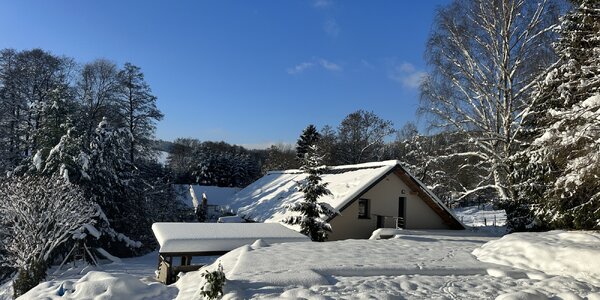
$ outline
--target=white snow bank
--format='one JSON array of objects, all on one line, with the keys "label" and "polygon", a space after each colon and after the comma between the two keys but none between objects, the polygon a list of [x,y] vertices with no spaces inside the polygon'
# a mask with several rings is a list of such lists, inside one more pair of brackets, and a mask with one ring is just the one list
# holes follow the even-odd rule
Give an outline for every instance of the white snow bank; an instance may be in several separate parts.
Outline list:
[{"label": "white snow bank", "polygon": [[505,236],[501,239],[488,242],[480,248],[474,250],[473,254],[481,261],[524,269],[531,269],[554,275],[568,276],[600,286],[600,233],[596,232],[576,231],[569,232],[565,231],[551,231],[543,233],[539,232],[533,233],[516,233]]},{"label": "white snow bank", "polygon": [[146,299],[167,299],[174,296],[175,290],[157,282],[149,283],[144,283],[138,278],[134,276],[126,274],[112,274],[104,272],[91,271],[75,282],[67,280],[61,282],[51,281],[40,284],[24,295],[18,298],[23,300],[28,299],[125,299],[129,300]]},{"label": "white snow bank", "polygon": [[243,245],[250,244],[258,239],[262,239],[269,243],[303,242],[309,240],[307,237],[282,225],[275,223],[153,223],[152,229],[160,246],[160,253],[190,252],[229,251]]},{"label": "white snow bank", "polygon": [[122,262],[121,259],[112,255],[107,251],[104,249],[100,247],[94,249],[104,257],[111,261],[115,263],[120,263]]},{"label": "white snow bank", "polygon": [[[224,299],[280,299],[284,298],[325,299],[492,299],[500,296],[508,299],[594,299],[600,288],[568,277],[552,276],[533,270],[524,270],[478,261],[470,252],[494,238],[464,231],[400,230],[388,233],[395,234],[395,238],[383,240],[349,240],[320,243],[297,243],[266,245],[259,242],[236,249],[219,258],[227,277]],[[216,269],[216,263],[197,272],[186,273],[176,284],[180,291],[177,299],[194,299],[198,294],[202,271]],[[539,298],[526,298],[532,295]]]}]

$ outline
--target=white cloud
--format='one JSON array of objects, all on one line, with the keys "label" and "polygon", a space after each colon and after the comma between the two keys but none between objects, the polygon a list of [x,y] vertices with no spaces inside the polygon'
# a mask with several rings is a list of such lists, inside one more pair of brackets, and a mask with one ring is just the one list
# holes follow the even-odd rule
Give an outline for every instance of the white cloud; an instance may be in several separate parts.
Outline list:
[{"label": "white cloud", "polygon": [[329,35],[333,37],[337,37],[339,34],[341,30],[335,19],[328,19],[324,24],[323,28],[325,32]]},{"label": "white cloud", "polygon": [[316,67],[320,67],[327,71],[334,72],[338,72],[344,69],[338,64],[332,62],[325,59],[319,58],[315,58],[310,61],[300,63],[295,66],[291,67],[286,70],[288,74],[293,75],[299,74],[309,69]]},{"label": "white cloud", "polygon": [[313,2],[313,6],[317,8],[325,8],[331,6],[333,3],[333,1],[329,0],[316,0]]},{"label": "white cloud", "polygon": [[426,72],[417,69],[413,64],[406,62],[399,63],[401,64],[392,63],[388,76],[389,78],[402,84],[403,87],[410,89],[415,89],[419,87],[423,79],[427,74]]},{"label": "white cloud", "polygon": [[414,65],[411,64],[406,62],[403,62],[399,67],[398,65],[398,70],[402,72],[408,73],[412,73],[415,72],[415,68]]},{"label": "white cloud", "polygon": [[297,74],[301,73],[310,68],[314,67],[316,65],[312,62],[304,62],[292,67],[287,69],[287,73],[291,75]]},{"label": "white cloud", "polygon": [[339,65],[332,62],[328,61],[324,59],[320,59],[319,62],[321,66],[327,70],[332,71],[341,71],[342,69],[343,68]]}]

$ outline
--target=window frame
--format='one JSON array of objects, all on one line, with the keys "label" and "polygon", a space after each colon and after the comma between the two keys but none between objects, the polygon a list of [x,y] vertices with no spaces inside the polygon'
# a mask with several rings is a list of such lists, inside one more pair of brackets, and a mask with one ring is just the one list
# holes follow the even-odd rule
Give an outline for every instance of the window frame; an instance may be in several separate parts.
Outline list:
[{"label": "window frame", "polygon": [[[370,199],[364,198],[359,198],[358,201],[358,219],[371,219],[370,212]],[[361,206],[364,205],[364,213],[365,214],[361,213]]]}]

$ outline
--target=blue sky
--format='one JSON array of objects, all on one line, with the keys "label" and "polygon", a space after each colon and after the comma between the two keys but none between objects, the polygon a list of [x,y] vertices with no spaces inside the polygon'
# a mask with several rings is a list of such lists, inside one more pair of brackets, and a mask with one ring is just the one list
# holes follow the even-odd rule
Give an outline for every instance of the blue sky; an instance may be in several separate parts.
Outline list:
[{"label": "blue sky", "polygon": [[166,116],[157,126],[157,138],[172,140],[178,137],[194,137],[203,140],[219,140],[251,146],[258,146],[281,142],[293,143],[308,124],[337,126],[346,115],[358,109],[373,111],[381,117],[393,121],[398,129],[406,122],[416,120],[415,111],[418,104],[417,80],[426,69],[423,54],[436,6],[447,4],[450,0],[406,1],[383,0],[379,1],[294,0],[284,1],[40,1],[0,1],[0,48],[30,49],[37,47],[74,58],[81,63],[98,58],[107,58],[119,64],[131,62],[141,67],[158,100],[158,106]]}]

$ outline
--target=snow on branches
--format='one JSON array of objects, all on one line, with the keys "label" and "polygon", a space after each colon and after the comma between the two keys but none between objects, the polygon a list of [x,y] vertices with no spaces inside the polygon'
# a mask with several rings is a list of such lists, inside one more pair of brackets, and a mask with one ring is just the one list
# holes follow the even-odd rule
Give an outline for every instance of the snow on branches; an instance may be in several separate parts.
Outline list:
[{"label": "snow on branches", "polygon": [[289,210],[300,213],[300,215],[287,217],[283,222],[292,225],[300,225],[302,234],[309,236],[314,241],[325,241],[327,238],[327,232],[331,232],[331,226],[323,219],[339,213],[327,203],[321,202],[317,202],[320,197],[331,193],[327,188],[327,183],[322,183],[321,176],[326,167],[321,164],[323,157],[319,155],[318,147],[312,144],[304,156],[302,168],[308,175],[301,184],[299,189],[304,195],[304,200],[289,206]]},{"label": "snow on branches", "polygon": [[517,156],[525,165],[516,176],[519,181],[519,195],[523,200],[535,206],[534,213],[548,227],[575,228],[600,228],[600,187],[598,181],[600,174],[600,2],[586,0],[561,19],[561,25],[557,31],[560,37],[555,46],[559,60],[539,84],[533,99],[533,105],[524,116],[524,126],[523,139],[530,142]]},{"label": "snow on branches", "polygon": [[81,190],[76,186],[66,182],[57,176],[50,177],[36,176],[19,177],[13,176],[0,181],[0,226],[5,233],[4,247],[8,257],[5,258],[4,264],[14,268],[23,267],[34,260],[43,260],[47,261],[54,255],[53,251],[70,239],[73,233],[80,229],[84,224],[94,224],[93,218],[98,215],[99,207],[86,201]]},{"label": "snow on branches", "polygon": [[420,111],[431,117],[431,127],[464,136],[462,141],[453,145],[448,158],[464,157],[463,165],[479,177],[475,184],[464,188],[460,196],[492,191],[496,197],[505,200],[512,198],[511,166],[510,159],[519,143],[515,136],[520,127],[521,113],[528,105],[534,81],[550,63],[553,58],[553,50],[548,42],[553,36],[551,29],[557,20],[556,2],[551,0],[528,1],[522,0],[495,1],[490,0],[456,1],[439,10],[427,46],[426,57],[432,69],[421,85],[422,97]]}]

